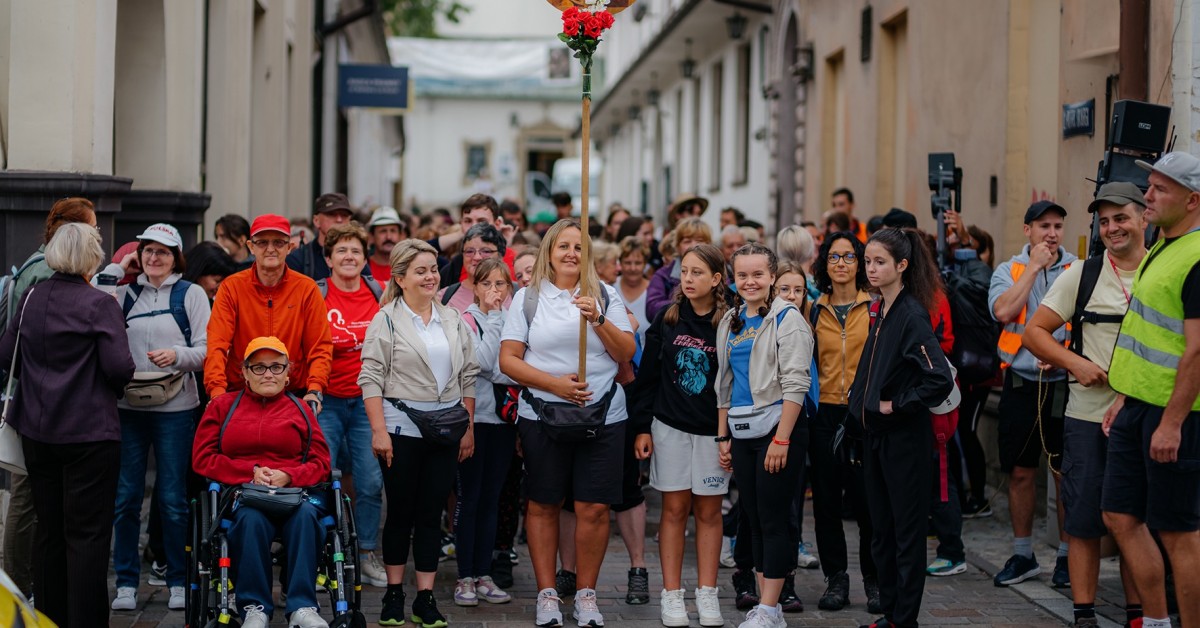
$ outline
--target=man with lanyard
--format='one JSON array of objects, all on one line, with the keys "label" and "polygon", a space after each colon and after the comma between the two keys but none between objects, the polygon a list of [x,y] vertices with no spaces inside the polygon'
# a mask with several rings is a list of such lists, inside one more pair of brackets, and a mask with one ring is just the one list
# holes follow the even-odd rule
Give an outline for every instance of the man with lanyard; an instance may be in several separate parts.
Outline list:
[{"label": "man with lanyard", "polygon": [[1183,152],[1170,152],[1152,165],[1138,160],[1138,166],[1151,170],[1146,198],[1146,221],[1161,229],[1161,239],[1150,250],[1135,276],[1129,311],[1122,324],[1109,373],[1110,386],[1120,394],[1103,421],[1109,437],[1108,462],[1104,480],[1102,505],[1105,521],[1124,555],[1131,558],[1128,565],[1142,599],[1145,628],[1170,627],[1165,595],[1164,564],[1150,531],[1157,532],[1174,568],[1175,588],[1182,626],[1200,625],[1200,484],[1200,248],[1200,159]]},{"label": "man with lanyard", "polygon": [[[1087,211],[1098,214],[1099,233],[1106,252],[1065,270],[1045,296],[1022,337],[1023,345],[1041,361],[1070,372],[1069,393],[1064,422],[1061,497],[1065,512],[1064,529],[1070,548],[1068,561],[1076,627],[1096,626],[1095,598],[1099,575],[1101,540],[1107,533],[1100,506],[1108,441],[1101,428],[1105,412],[1117,398],[1108,384],[1108,371],[1122,318],[1128,309],[1136,269],[1146,255],[1143,212],[1145,207],[1141,191],[1131,182],[1114,182],[1103,185]],[[1127,611],[1137,615],[1138,598],[1123,559],[1121,572],[1126,585]],[[1071,322],[1071,348],[1065,347],[1051,335]]]},{"label": "man with lanyard", "polygon": [[[994,579],[995,586],[1009,586],[1038,575],[1041,569],[1033,553],[1032,537],[1036,496],[1036,474],[1045,450],[1052,469],[1057,473],[1061,463],[1063,420],[1067,397],[1066,372],[1041,362],[1021,344],[1027,316],[1032,316],[1052,284],[1077,258],[1060,246],[1066,209],[1050,201],[1038,201],[1029,206],[1024,218],[1024,233],[1029,241],[1020,254],[999,265],[991,279],[988,302],[993,318],[1004,325],[998,345],[998,353],[1006,369],[999,407],[998,440],[1001,470],[1009,475],[1008,493],[1013,534],[1014,553]],[[1061,540],[1052,581],[1056,586],[1068,586],[1067,543]],[[1063,518],[1062,501],[1058,503],[1058,526],[1061,539]],[[1053,335],[1060,343],[1067,338],[1066,329],[1060,329]]]}]

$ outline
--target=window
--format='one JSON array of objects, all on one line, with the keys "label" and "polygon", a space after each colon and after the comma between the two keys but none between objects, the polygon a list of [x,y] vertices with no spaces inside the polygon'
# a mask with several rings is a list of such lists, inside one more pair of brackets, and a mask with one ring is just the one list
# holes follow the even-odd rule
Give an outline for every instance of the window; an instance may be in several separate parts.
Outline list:
[{"label": "window", "polygon": [[709,158],[709,192],[719,191],[721,184],[721,166],[723,159],[723,114],[724,66],[722,62],[717,62],[712,69],[712,78],[710,88],[711,114],[712,118],[710,150],[706,151]]}]

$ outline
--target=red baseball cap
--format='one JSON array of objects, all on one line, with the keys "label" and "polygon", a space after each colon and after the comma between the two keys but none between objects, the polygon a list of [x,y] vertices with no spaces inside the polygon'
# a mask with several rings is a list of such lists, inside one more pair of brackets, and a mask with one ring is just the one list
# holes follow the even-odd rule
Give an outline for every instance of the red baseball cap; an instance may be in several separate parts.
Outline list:
[{"label": "red baseball cap", "polygon": [[279,215],[269,214],[265,214],[255,218],[251,226],[250,235],[254,237],[263,232],[268,231],[276,231],[282,233],[285,237],[290,237],[291,231],[290,223],[288,219]]}]

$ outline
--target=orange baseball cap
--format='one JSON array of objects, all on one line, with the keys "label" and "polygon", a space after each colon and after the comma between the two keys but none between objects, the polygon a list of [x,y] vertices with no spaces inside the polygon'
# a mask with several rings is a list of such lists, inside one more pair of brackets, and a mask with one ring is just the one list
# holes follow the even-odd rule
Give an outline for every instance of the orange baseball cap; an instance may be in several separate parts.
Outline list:
[{"label": "orange baseball cap", "polygon": [[286,347],[282,341],[276,337],[271,336],[265,337],[258,337],[254,339],[247,345],[244,357],[245,360],[249,360],[252,355],[258,351],[268,349],[281,354],[286,358],[288,354]]}]

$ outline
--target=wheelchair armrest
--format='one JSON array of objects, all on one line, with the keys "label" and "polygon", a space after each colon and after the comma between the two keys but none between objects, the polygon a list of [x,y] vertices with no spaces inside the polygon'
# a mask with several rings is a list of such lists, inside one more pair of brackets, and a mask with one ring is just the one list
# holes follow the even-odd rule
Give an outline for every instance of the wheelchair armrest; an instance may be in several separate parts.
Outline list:
[{"label": "wheelchair armrest", "polygon": [[342,470],[335,468],[331,470],[331,480],[340,480],[342,477]]}]

